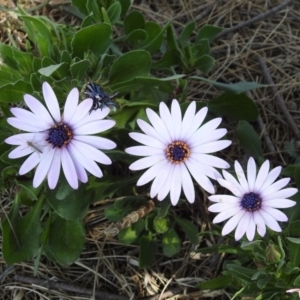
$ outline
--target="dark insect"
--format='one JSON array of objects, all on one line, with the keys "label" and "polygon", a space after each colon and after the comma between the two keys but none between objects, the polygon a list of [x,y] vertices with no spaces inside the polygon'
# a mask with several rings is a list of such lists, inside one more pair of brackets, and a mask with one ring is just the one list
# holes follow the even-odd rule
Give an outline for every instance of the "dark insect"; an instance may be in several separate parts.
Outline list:
[{"label": "dark insect", "polygon": [[117,105],[116,103],[112,101],[112,98],[116,96],[118,94],[117,93],[113,95],[109,96],[102,90],[100,86],[94,83],[88,83],[84,92],[86,96],[93,99],[93,104],[89,112],[90,114],[93,110],[97,110],[99,107],[101,110],[105,107],[116,107]]}]

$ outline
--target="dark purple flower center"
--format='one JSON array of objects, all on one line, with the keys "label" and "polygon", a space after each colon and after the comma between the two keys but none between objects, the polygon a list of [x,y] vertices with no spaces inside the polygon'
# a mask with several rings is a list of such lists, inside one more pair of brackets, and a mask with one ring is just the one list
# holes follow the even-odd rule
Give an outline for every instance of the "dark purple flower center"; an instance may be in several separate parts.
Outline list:
[{"label": "dark purple flower center", "polygon": [[255,193],[251,192],[244,195],[241,201],[242,208],[246,211],[251,212],[253,212],[259,210],[261,207],[262,201],[259,195]]},{"label": "dark purple flower center", "polygon": [[178,164],[183,162],[187,160],[187,159],[190,155],[190,149],[185,142],[177,141],[175,141],[168,145],[166,152],[167,157],[171,163]]},{"label": "dark purple flower center", "polygon": [[67,145],[72,139],[73,137],[73,133],[71,129],[67,125],[62,122],[61,122],[57,124],[47,131],[49,132],[48,137],[46,140],[47,141],[54,146],[52,147],[54,148],[60,148]]}]

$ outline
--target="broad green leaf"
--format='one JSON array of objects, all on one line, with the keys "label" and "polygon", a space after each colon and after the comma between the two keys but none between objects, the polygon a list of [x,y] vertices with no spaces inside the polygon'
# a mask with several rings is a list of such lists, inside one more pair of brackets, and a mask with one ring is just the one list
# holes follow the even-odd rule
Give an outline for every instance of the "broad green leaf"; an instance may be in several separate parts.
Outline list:
[{"label": "broad green leaf", "polygon": [[200,70],[204,73],[207,74],[213,67],[215,63],[215,62],[214,58],[209,55],[207,55],[205,54],[195,61],[194,66],[196,68]]},{"label": "broad green leaf", "polygon": [[22,75],[17,71],[11,68],[6,65],[2,64],[1,66],[0,64],[0,87],[4,86],[7,84],[12,84],[21,79],[22,77]]},{"label": "broad green leaf", "polygon": [[83,222],[80,220],[66,220],[57,215],[54,219],[50,227],[50,231],[46,242],[44,246],[44,252],[47,257],[52,260],[57,262],[63,266],[68,266],[75,262],[79,257],[83,249],[85,241],[85,232]]},{"label": "broad green leaf", "polygon": [[221,95],[215,98],[208,103],[208,107],[210,111],[215,113],[215,114],[235,120],[255,121],[258,116],[258,109],[254,101],[244,94],[237,94],[226,92]]},{"label": "broad green leaf", "polygon": [[120,2],[122,10],[121,11],[121,17],[124,17],[131,5],[131,0],[124,0],[120,1]]},{"label": "broad green leaf", "polygon": [[86,59],[72,64],[70,68],[72,76],[72,78],[75,78],[79,80],[82,80],[87,77],[86,73],[90,66],[90,61]]},{"label": "broad green leaf", "polygon": [[142,236],[140,240],[140,248],[139,263],[139,267],[141,268],[145,268],[149,266],[153,260],[156,254],[156,250],[157,244],[156,239],[152,234],[150,231],[149,232],[144,234]]},{"label": "broad green leaf", "polygon": [[[60,70],[64,70],[62,69],[67,66],[66,65],[65,63],[62,63],[58,64],[52,65],[39,69],[38,72],[43,75],[48,77],[52,76],[55,72],[59,73]],[[66,74],[62,74],[65,75],[66,77]],[[65,73],[64,71],[63,73]]]},{"label": "broad green leaf", "polygon": [[300,283],[300,276],[299,274],[293,282],[293,285],[299,287]]},{"label": "broad green leaf", "polygon": [[232,277],[228,275],[223,275],[205,282],[200,283],[196,285],[196,287],[202,290],[210,289],[209,290],[223,289],[229,286],[232,282]]},{"label": "broad green leaf", "polygon": [[295,267],[298,267],[300,263],[300,244],[296,243],[295,244],[295,240],[291,241],[288,238],[287,243],[289,251],[289,260],[291,264]]},{"label": "broad green leaf", "polygon": [[300,244],[300,238],[287,237],[286,239],[291,242],[296,244]]},{"label": "broad green leaf", "polygon": [[238,248],[236,247],[224,245],[219,245],[221,246],[213,246],[209,247],[201,248],[196,249],[195,252],[204,253],[202,254],[213,253],[221,253],[238,254],[243,254],[244,252]]},{"label": "broad green leaf", "polygon": [[254,274],[257,272],[256,270],[245,267],[243,267],[239,265],[228,263],[230,264],[226,264],[225,268],[229,271],[230,274],[242,280],[249,282]]},{"label": "broad green leaf", "polygon": [[8,219],[6,219],[2,222],[2,226],[3,242],[2,249],[3,255],[5,260],[8,265],[21,262],[32,259],[37,252],[39,248],[39,236],[42,230],[40,222],[41,212],[43,202],[40,198],[32,209],[23,217],[19,218],[18,214],[19,208],[18,199],[14,204],[11,211],[8,216]]},{"label": "broad green leaf", "polygon": [[180,37],[180,41],[183,46],[189,38],[190,36],[193,32],[195,28],[195,21],[192,21],[186,25],[183,30]]},{"label": "broad green leaf", "polygon": [[71,0],[71,2],[72,6],[76,7],[80,13],[84,14],[82,15],[87,15],[89,14],[87,9],[86,6],[86,1],[78,0]]},{"label": "broad green leaf", "polygon": [[[210,47],[209,43],[207,39],[203,40],[202,40],[196,44],[192,46],[191,47],[191,51],[193,59],[193,65],[198,58],[203,56],[204,55],[209,55],[210,51]],[[194,76],[197,78],[202,78],[200,77]]]},{"label": "broad green leaf", "polygon": [[111,25],[111,23],[109,17],[105,8],[103,7],[101,7],[101,11],[103,19],[103,22]]},{"label": "broad green leaf", "polygon": [[53,190],[48,191],[47,195],[46,195],[48,202],[55,212],[61,217],[67,220],[79,219],[83,218],[88,209],[89,205],[89,199],[87,191],[85,189],[84,185],[80,185],[79,189],[75,193],[74,191],[68,194],[65,198],[61,199],[57,199],[55,196],[57,192]]},{"label": "broad green leaf", "polygon": [[162,247],[164,255],[168,256],[166,257],[171,257],[180,251],[180,247],[181,243],[180,239],[178,235],[174,229],[171,229],[163,234],[162,241]]},{"label": "broad green leaf", "polygon": [[174,218],[176,222],[181,228],[185,233],[188,238],[191,242],[192,243],[196,245],[199,243],[198,230],[196,226],[191,222],[187,220],[177,217],[174,216]]},{"label": "broad green leaf", "polygon": [[0,102],[15,103],[24,101],[23,100],[23,96],[26,94],[32,94],[33,90],[31,84],[22,80],[18,80],[15,84],[8,84],[4,86],[0,87],[0,92],[1,96],[0,98]]},{"label": "broad green leaf", "polygon": [[131,244],[136,241],[139,236],[144,229],[145,225],[145,221],[142,219],[128,227],[123,229],[119,232],[118,237],[121,242],[126,245]]},{"label": "broad green leaf", "polygon": [[111,24],[115,24],[119,19],[121,15],[121,12],[122,8],[120,2],[115,2],[107,9],[107,13]]},{"label": "broad green leaf", "polygon": [[81,29],[75,33],[74,37],[71,43],[72,48],[74,57],[79,56],[77,57],[83,58],[85,52],[91,51],[97,56],[103,55],[111,44],[111,26],[105,23],[99,23]]},{"label": "broad green leaf", "polygon": [[265,87],[267,86],[265,85],[259,84],[255,82],[240,82],[232,84],[231,83],[229,84],[218,82],[201,77],[197,76],[192,76],[189,78],[200,80],[208,83],[227,92],[238,94],[244,93],[244,92],[258,88]]},{"label": "broad green leaf", "polygon": [[177,37],[175,37],[174,31],[172,26],[168,26],[167,31],[167,42],[170,49],[175,51],[176,53],[181,54],[180,56],[181,58],[182,54],[181,51],[177,42]]},{"label": "broad green leaf", "polygon": [[136,29],[128,34],[125,38],[134,48],[137,48],[140,40],[145,40],[147,37],[147,33],[142,29]]},{"label": "broad green leaf", "polygon": [[148,51],[142,50],[135,50],[122,55],[115,61],[111,67],[109,77],[109,81],[110,85],[113,85],[125,81],[132,79],[139,76],[148,76],[151,68],[151,57]]},{"label": "broad green leaf", "polygon": [[72,58],[69,52],[65,50],[63,50],[61,54],[61,62],[64,62],[68,64],[69,65],[71,64],[72,60]]},{"label": "broad green leaf", "polygon": [[240,144],[246,153],[250,156],[254,157],[256,159],[260,159],[258,158],[263,157],[263,153],[260,139],[258,135],[252,126],[248,122],[244,121],[239,121],[236,130],[237,136],[239,140]]},{"label": "broad green leaf", "polygon": [[169,219],[167,217],[157,216],[156,216],[153,222],[153,226],[156,232],[156,233],[161,234],[167,232],[170,228]]},{"label": "broad green leaf", "polygon": [[40,80],[39,79],[39,75],[38,77],[37,73],[32,73],[30,76],[30,82],[33,90],[37,91],[41,89],[42,84]]},{"label": "broad green leaf", "polygon": [[165,68],[169,68],[178,64],[178,60],[176,52],[172,50],[165,52],[162,58],[158,61],[153,64],[153,68],[161,69]]},{"label": "broad green leaf", "polygon": [[124,21],[124,31],[126,35],[130,34],[133,31],[137,29],[144,29],[145,25],[145,21],[143,16],[142,13],[136,10],[133,10],[127,15]]},{"label": "broad green leaf", "polygon": [[223,32],[223,28],[211,25],[204,25],[199,31],[196,38],[196,42],[198,42],[203,39],[208,39],[210,43],[222,30]]}]

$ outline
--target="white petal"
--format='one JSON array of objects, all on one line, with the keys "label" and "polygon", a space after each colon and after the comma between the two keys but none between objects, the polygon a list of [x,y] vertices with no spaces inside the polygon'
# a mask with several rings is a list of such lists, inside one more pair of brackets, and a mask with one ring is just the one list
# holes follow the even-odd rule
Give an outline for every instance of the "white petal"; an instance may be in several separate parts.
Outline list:
[{"label": "white petal", "polygon": [[249,191],[253,191],[254,189],[256,177],[256,165],[254,160],[251,156],[248,161],[247,168],[247,176],[249,188]]},{"label": "white petal", "polygon": [[166,167],[169,162],[167,161],[166,160],[165,165],[163,165],[162,164],[161,171],[155,178],[151,186],[150,195],[151,198],[153,198],[159,193],[161,189],[164,185],[168,177],[169,173],[171,169]]},{"label": "white petal", "polygon": [[69,125],[70,124],[78,125],[80,121],[81,122],[86,123],[85,121],[86,121],[85,117],[92,117],[88,113],[91,108],[93,104],[93,100],[89,98],[88,98],[79,103],[73,116],[69,121]]},{"label": "white petal", "polygon": [[[234,176],[233,176],[228,172],[224,170],[222,172],[225,179],[228,183],[229,184],[234,187],[234,192],[233,192],[236,196],[241,197],[246,193],[247,193],[247,190],[242,187],[239,183]],[[227,188],[228,184],[227,186],[222,185]],[[230,189],[231,191],[233,190],[231,189]]]},{"label": "white petal", "polygon": [[265,189],[269,186],[277,179],[281,172],[282,169],[283,168],[279,166],[270,171],[268,175],[260,189],[260,191],[264,191],[264,189]]},{"label": "white petal", "polygon": [[177,100],[175,99],[173,99],[171,106],[171,113],[173,121],[173,125],[174,129],[175,140],[177,140],[180,138],[181,126],[182,118],[181,109]]},{"label": "white petal", "polygon": [[266,227],[265,222],[263,218],[258,211],[257,211],[253,213],[253,217],[254,221],[256,224],[257,228],[257,232],[258,232],[260,236],[264,237],[266,233]]},{"label": "white petal", "polygon": [[239,208],[239,210],[241,209],[240,205],[236,204],[237,205],[233,205],[225,203],[218,203],[211,205],[208,209],[210,212],[219,213],[223,211],[232,209],[233,208]]},{"label": "white petal", "polygon": [[40,161],[40,156],[35,152],[34,152],[26,159],[20,168],[19,173],[21,175],[23,175],[27,173],[33,169],[33,168],[37,166],[37,165]]},{"label": "white petal", "polygon": [[[107,107],[106,107],[101,110],[101,109],[94,110],[93,109],[91,113],[87,113],[79,120],[75,120],[75,118],[72,118],[72,122],[74,123],[73,127],[76,128],[78,128],[89,123],[97,121],[100,121],[104,119],[104,117],[106,117],[110,111],[111,110]],[[89,102],[89,99],[84,100]],[[77,117],[80,118],[80,117],[81,116]]]},{"label": "white petal", "polygon": [[116,144],[112,141],[106,138],[101,137],[97,136],[92,136],[84,135],[80,136],[76,135],[73,139],[79,141],[80,141],[98,149],[108,150],[113,149],[116,147]]},{"label": "white petal", "polygon": [[167,162],[167,161],[163,155],[159,154],[160,155],[155,155],[146,157],[138,160],[131,164],[129,167],[130,170],[140,170],[151,167],[153,165],[163,160]]},{"label": "white petal", "polygon": [[256,227],[254,219],[253,214],[250,214],[250,219],[246,233],[247,237],[249,241],[253,241],[255,235],[255,231]]},{"label": "white petal", "polygon": [[208,197],[209,200],[214,202],[221,203],[230,204],[231,206],[235,206],[240,204],[241,200],[237,197],[229,195],[212,195]]},{"label": "white petal", "polygon": [[155,148],[147,146],[133,146],[135,147],[130,147],[125,149],[125,152],[129,154],[140,156],[147,156],[154,155],[163,154],[163,150],[158,148]]},{"label": "white petal", "polygon": [[62,149],[54,149],[54,154],[52,162],[47,175],[48,183],[48,185],[50,189],[54,189],[56,187],[59,177],[60,173],[61,159],[61,155]]},{"label": "white petal", "polygon": [[187,199],[190,203],[194,203],[195,199],[195,191],[194,187],[193,182],[189,173],[185,165],[184,164],[180,164],[180,170],[182,178],[181,178],[183,190],[185,195]]},{"label": "white petal", "polygon": [[246,212],[240,220],[240,221],[237,226],[235,233],[235,240],[240,240],[246,232],[249,225],[249,223],[251,219],[251,213]]},{"label": "white petal", "polygon": [[[193,139],[191,143],[191,147],[195,147],[198,149],[199,145],[201,149],[201,147],[204,143],[205,144],[216,141],[220,139],[226,135],[227,131],[226,129],[221,128],[215,130],[209,134],[204,134],[206,135],[198,139]],[[191,137],[190,140],[192,139]]]},{"label": "white petal", "polygon": [[93,134],[105,131],[111,128],[115,125],[115,121],[111,120],[98,120],[100,121],[96,121],[85,124],[80,127],[76,128],[74,128],[74,135],[82,135]]},{"label": "white petal", "polygon": [[8,118],[7,121],[10,125],[16,128],[24,131],[33,132],[37,132],[37,133],[41,131],[48,129],[44,127],[39,126],[41,125],[40,124],[32,123],[31,122],[29,119],[28,122],[22,121],[16,118],[11,117],[13,118]]},{"label": "white petal", "polygon": [[71,142],[69,145],[68,149],[69,153],[71,151],[77,162],[78,163],[79,163],[88,171],[95,176],[99,178],[100,178],[104,175],[103,174],[101,170],[94,160],[91,159],[87,156],[78,151],[77,147]]},{"label": "white petal", "polygon": [[255,186],[253,191],[255,192],[259,192],[261,187],[264,183],[268,175],[270,166],[269,160],[266,160],[261,166],[256,179]]},{"label": "white petal", "polygon": [[281,208],[288,208],[293,206],[296,205],[296,202],[288,199],[274,199],[270,200],[263,200],[262,207],[268,206],[266,207]]},{"label": "white petal", "polygon": [[154,128],[157,132],[163,139],[167,144],[171,143],[172,141],[171,137],[168,131],[160,117],[151,109],[147,107],[146,112],[148,118]]},{"label": "white petal", "polygon": [[212,155],[206,154],[195,153],[194,149],[191,150],[192,154],[193,158],[194,158],[199,162],[203,163],[212,167],[223,169],[225,168],[229,168],[230,166],[226,161],[218,157]]},{"label": "white petal", "polygon": [[272,194],[274,194],[280,190],[288,184],[290,180],[290,178],[284,178],[275,182],[271,185],[266,188],[262,193],[261,191],[261,196],[264,198]]},{"label": "white petal", "polygon": [[221,140],[217,141],[211,142],[195,147],[194,150],[197,153],[202,153],[204,154],[217,152],[222,150],[228,147],[232,142],[233,141],[225,140]]},{"label": "white petal", "polygon": [[188,132],[189,132],[195,116],[196,106],[196,102],[194,101],[192,101],[189,105],[186,111],[182,121],[181,131],[180,136],[183,141],[186,141],[186,139],[185,139]]},{"label": "white petal", "polygon": [[79,141],[73,140],[72,143],[75,148],[81,153],[86,156],[88,156],[88,158],[95,161],[106,165],[110,165],[112,162],[110,158],[105,154],[101,151],[87,144],[83,143]]},{"label": "white petal", "polygon": [[14,159],[26,156],[34,152],[29,146],[21,145],[23,146],[20,146],[11,151],[8,156],[10,159]]},{"label": "white petal", "polygon": [[242,217],[244,216],[245,212],[244,210],[240,210],[239,212],[230,219],[227,222],[223,228],[222,233],[222,235],[226,235],[233,231],[239,223]]},{"label": "white petal", "polygon": [[56,122],[59,123],[61,120],[61,118],[59,106],[56,96],[51,86],[46,82],[44,82],[42,86],[43,93],[44,99],[49,111]]},{"label": "white petal", "polygon": [[164,143],[164,140],[159,134],[153,127],[143,120],[139,119],[137,119],[137,121],[138,125],[143,132],[147,135],[154,138],[154,139],[158,140],[163,143]]},{"label": "white petal", "polygon": [[[175,129],[173,124],[173,120],[170,112],[167,106],[164,102],[160,102],[159,108],[160,116],[161,119],[168,131],[171,138],[171,140],[175,140]],[[159,138],[163,140],[161,141],[165,143],[165,139]]]},{"label": "white petal", "polygon": [[264,200],[268,200],[277,199],[284,198],[282,199],[288,198],[292,196],[298,192],[298,189],[294,188],[286,188],[274,193],[269,195],[265,197],[264,196]]},{"label": "white petal", "polygon": [[273,217],[275,220],[279,221],[284,222],[288,221],[288,219],[286,215],[284,213],[277,209],[270,207],[265,207],[260,210],[262,210]]},{"label": "white petal", "polygon": [[54,122],[52,118],[47,110],[41,102],[32,96],[27,94],[25,94],[24,97],[25,102],[32,112],[47,124],[48,128],[52,127],[54,124]]},{"label": "white petal", "polygon": [[195,155],[191,155],[189,159],[190,163],[195,165],[196,168],[198,168],[198,172],[200,172],[205,175],[211,178],[217,180],[215,179],[220,178],[222,177],[220,173],[217,170],[210,166],[203,163],[197,161],[197,156]]},{"label": "white petal", "polygon": [[73,149],[72,147],[68,147],[68,151],[71,157],[75,167],[78,179],[79,180],[84,183],[86,183],[88,180],[87,172],[86,171],[82,165],[77,160],[74,154],[73,153]]},{"label": "white petal", "polygon": [[141,133],[131,132],[133,133],[129,133],[130,137],[135,140],[142,144],[152,147],[161,149],[165,149],[166,148],[165,144],[164,144],[158,140],[155,139],[151,137]]},{"label": "white petal", "polygon": [[78,104],[79,96],[79,92],[77,88],[73,88],[69,93],[67,97],[66,102],[64,107],[64,111],[63,118],[64,122],[69,123],[71,120],[76,111]]},{"label": "white petal", "polygon": [[169,163],[168,166],[168,170],[166,172],[168,175],[164,185],[163,185],[158,194],[157,197],[158,200],[161,201],[167,196],[170,190],[171,186],[172,177],[175,166],[174,164]]},{"label": "white petal", "polygon": [[211,182],[207,177],[208,176],[203,175],[195,165],[189,160],[188,159],[185,163],[188,169],[194,178],[200,186],[208,192],[212,194],[216,193],[215,192],[215,190]]},{"label": "white petal", "polygon": [[181,188],[182,184],[181,179],[180,167],[179,165],[175,165],[174,170],[172,176],[170,193],[170,197],[172,205],[174,206],[178,203],[180,196],[181,192]]},{"label": "white petal", "polygon": [[54,149],[51,149],[51,150],[47,152],[42,155],[40,163],[37,168],[34,176],[33,183],[33,187],[35,188],[39,186],[45,178],[48,172],[50,167],[55,153]]},{"label": "white petal", "polygon": [[188,140],[190,136],[192,136],[195,132],[200,126],[204,120],[207,114],[208,110],[208,108],[206,107],[204,107],[194,116],[193,121],[185,137],[186,140]]},{"label": "white petal", "polygon": [[78,182],[77,173],[73,162],[71,157],[68,152],[66,148],[62,148],[61,156],[62,166],[65,176],[68,182],[73,189],[77,189],[78,187]]},{"label": "white petal", "polygon": [[237,189],[237,187],[228,181],[225,180],[221,178],[218,178],[217,180],[220,185],[224,187],[230,191],[237,197],[242,197],[243,195],[239,189]]},{"label": "white petal", "polygon": [[276,220],[270,215],[261,209],[260,211],[259,209],[259,213],[262,217],[266,225],[271,229],[277,232],[281,232],[282,230]]},{"label": "white petal", "polygon": [[[213,222],[214,224],[222,222],[227,219],[230,218],[238,213],[242,209],[239,207],[234,207],[223,211],[216,216],[213,220]],[[210,211],[210,208],[207,209]]]},{"label": "white petal", "polygon": [[35,144],[39,144],[44,141],[47,137],[47,134],[43,133],[20,133],[22,134],[18,134],[8,137],[6,140],[5,138],[5,142],[11,145],[22,145],[29,146],[28,143],[29,142]]},{"label": "white petal", "polygon": [[[154,165],[150,168],[144,173],[143,174],[139,179],[137,183],[137,186],[140,186],[145,184],[149,182],[161,172],[161,168],[165,165],[165,161],[162,161]],[[167,168],[169,165],[166,166],[166,167]]]},{"label": "white petal", "polygon": [[234,167],[235,165],[235,171],[239,182],[245,192],[250,192],[248,183],[245,176],[244,172],[241,166],[238,161],[235,161]]}]

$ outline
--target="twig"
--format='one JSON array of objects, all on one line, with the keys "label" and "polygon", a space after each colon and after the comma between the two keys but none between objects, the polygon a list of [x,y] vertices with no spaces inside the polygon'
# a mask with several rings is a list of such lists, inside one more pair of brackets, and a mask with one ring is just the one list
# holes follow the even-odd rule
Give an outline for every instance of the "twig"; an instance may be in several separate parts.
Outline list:
[{"label": "twig", "polygon": [[266,64],[263,58],[259,56],[258,59],[260,66],[268,84],[270,84],[271,89],[275,99],[276,103],[281,110],[287,122],[294,133],[298,140],[300,140],[300,133],[297,126],[294,121],[285,104],[274,83],[269,72]]},{"label": "twig", "polygon": [[171,289],[162,294],[161,293],[148,297],[141,298],[140,300],[163,300],[169,297],[171,297],[182,292],[183,289],[179,287],[177,287],[172,289]]},{"label": "twig", "polygon": [[11,266],[10,266],[7,268],[6,269],[3,273],[0,274],[0,283],[12,270],[16,267],[13,265]]},{"label": "twig", "polygon": [[264,19],[277,12],[281,10],[290,4],[293,0],[287,0],[281,4],[277,6],[272,8],[269,10],[250,19],[237,25],[227,29],[219,33],[215,38],[216,39],[217,39],[226,35],[229,33],[234,32],[250,25],[251,25],[256,22]]},{"label": "twig", "polygon": [[89,289],[80,287],[77,286],[64,283],[46,280],[18,275],[14,275],[13,279],[16,281],[24,283],[37,285],[51,289],[58,290],[62,290],[71,292],[83,295],[92,296],[96,296],[98,300],[128,300],[128,297],[123,296],[119,295],[111,294],[105,292],[97,291],[93,291],[93,289]]}]

